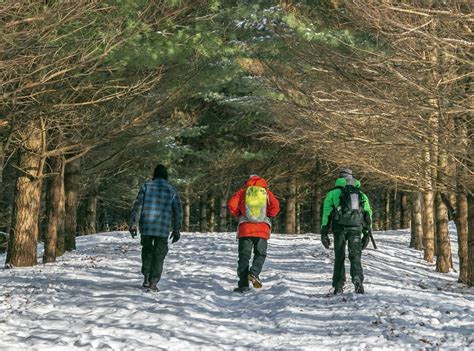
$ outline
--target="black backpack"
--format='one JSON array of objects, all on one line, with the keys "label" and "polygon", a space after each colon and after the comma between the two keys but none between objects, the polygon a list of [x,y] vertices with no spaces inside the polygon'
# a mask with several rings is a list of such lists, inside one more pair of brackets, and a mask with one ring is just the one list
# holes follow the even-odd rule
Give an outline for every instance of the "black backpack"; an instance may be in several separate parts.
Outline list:
[{"label": "black backpack", "polygon": [[339,203],[338,207],[334,210],[334,223],[341,226],[348,227],[356,227],[361,228],[365,226],[363,204],[362,199],[362,195],[359,189],[352,185],[347,185],[341,189],[341,194],[339,199]]}]

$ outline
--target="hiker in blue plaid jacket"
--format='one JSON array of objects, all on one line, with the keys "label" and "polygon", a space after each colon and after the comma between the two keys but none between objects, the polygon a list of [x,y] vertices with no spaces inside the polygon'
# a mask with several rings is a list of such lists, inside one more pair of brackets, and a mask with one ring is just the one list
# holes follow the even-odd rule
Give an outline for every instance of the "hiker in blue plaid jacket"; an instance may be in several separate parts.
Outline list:
[{"label": "hiker in blue plaid jacket", "polygon": [[182,207],[179,195],[176,189],[167,182],[168,176],[166,168],[162,165],[158,165],[155,169],[153,179],[146,182],[140,189],[136,198],[131,214],[129,226],[131,235],[134,239],[137,234],[137,221],[139,231],[141,235],[142,255],[142,273],[144,277],[143,287],[158,291],[157,286],[162,274],[164,260],[168,251],[168,237],[172,224],[173,228],[170,237],[173,243],[177,242],[180,238],[180,231],[182,219]]}]

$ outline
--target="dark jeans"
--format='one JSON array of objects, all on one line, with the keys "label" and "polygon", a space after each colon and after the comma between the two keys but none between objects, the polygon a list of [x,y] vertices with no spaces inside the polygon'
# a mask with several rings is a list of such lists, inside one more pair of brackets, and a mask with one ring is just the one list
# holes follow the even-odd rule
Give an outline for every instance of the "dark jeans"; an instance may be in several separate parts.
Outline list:
[{"label": "dark jeans", "polygon": [[[258,277],[260,274],[264,264],[267,253],[267,240],[262,238],[254,237],[246,237],[242,238],[239,238],[239,257],[237,273],[239,277],[238,287],[249,287],[248,274],[249,272]],[[252,251],[253,247],[254,256],[252,265],[249,269],[249,262],[251,257]]]},{"label": "dark jeans", "polygon": [[152,279],[160,280],[162,273],[164,260],[168,251],[168,237],[158,237],[142,235],[141,237],[142,253],[142,274]]},{"label": "dark jeans", "polygon": [[342,287],[345,282],[345,267],[344,263],[345,259],[345,253],[346,241],[348,246],[350,265],[350,274],[353,282],[358,278],[362,283],[364,279],[361,261],[361,255],[362,251],[361,240],[361,231],[348,230],[346,231],[342,231],[338,231],[334,233],[334,245],[335,259],[332,286],[335,287]]}]

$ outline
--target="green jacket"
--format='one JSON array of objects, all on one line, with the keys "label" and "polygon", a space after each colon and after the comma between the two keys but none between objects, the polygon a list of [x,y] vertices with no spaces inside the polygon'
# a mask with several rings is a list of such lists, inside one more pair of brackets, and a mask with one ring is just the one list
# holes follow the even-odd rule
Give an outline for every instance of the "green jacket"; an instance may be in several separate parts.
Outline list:
[{"label": "green jacket", "polygon": [[[323,206],[321,227],[328,225],[329,219],[333,210],[339,206],[339,200],[341,193],[341,188],[346,186],[347,182],[344,178],[338,178],[335,183],[335,188],[331,189],[326,195]],[[372,211],[367,195],[360,191],[362,198],[363,207],[364,211],[368,213],[371,220],[372,220]],[[355,180],[355,187],[360,188],[361,184],[359,180]]]}]

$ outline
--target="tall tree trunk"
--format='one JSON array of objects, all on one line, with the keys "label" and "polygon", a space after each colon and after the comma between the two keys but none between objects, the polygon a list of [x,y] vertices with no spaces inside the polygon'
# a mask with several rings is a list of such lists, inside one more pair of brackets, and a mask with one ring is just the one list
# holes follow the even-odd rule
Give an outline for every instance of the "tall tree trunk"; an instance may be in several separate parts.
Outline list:
[{"label": "tall tree trunk", "polygon": [[468,220],[468,199],[466,193],[460,189],[457,194],[456,209],[456,223],[458,239],[458,245],[459,267],[459,282],[467,284],[469,280],[468,278],[469,274],[469,255],[468,248],[469,244],[468,239],[469,239]]},{"label": "tall tree trunk", "polygon": [[474,286],[474,196],[469,194],[468,199],[468,269],[469,273],[468,278],[468,286]]},{"label": "tall tree trunk", "polygon": [[423,193],[423,209],[424,207],[423,216],[423,230],[424,238],[423,236],[424,255],[424,259],[428,262],[433,262],[434,258],[434,215],[433,210],[434,206],[433,199],[433,191],[427,191]]},{"label": "tall tree trunk", "polygon": [[375,231],[383,230],[382,229],[381,211],[380,206],[380,195],[379,191],[376,191],[372,197],[372,206],[373,212],[372,225],[372,229]]},{"label": "tall tree trunk", "polygon": [[390,228],[391,220],[391,210],[390,206],[391,202],[391,198],[390,194],[391,194],[390,190],[387,190],[385,193],[384,204],[384,224],[383,226],[384,230],[388,230],[392,228]]},{"label": "tall tree trunk", "polygon": [[207,196],[205,195],[201,195],[200,198],[200,232],[203,233],[209,232],[208,231],[207,210]]},{"label": "tall tree trunk", "polygon": [[65,207],[65,251],[71,251],[76,249],[77,214],[80,175],[79,175],[81,164],[80,159],[74,159],[66,164],[65,171],[65,194],[66,198]]},{"label": "tall tree trunk", "polygon": [[301,203],[298,201],[297,200],[296,207],[296,231],[295,229],[296,234],[301,234]]},{"label": "tall tree trunk", "polygon": [[219,229],[218,227],[219,232],[227,232],[227,202],[225,197],[221,197],[219,203]]},{"label": "tall tree trunk", "polygon": [[38,120],[32,119],[19,133],[24,146],[19,152],[19,166],[21,173],[17,179],[15,189],[15,196],[10,237],[6,260],[6,264],[13,267],[32,266],[37,263],[37,258],[38,224],[41,205],[42,174],[43,170],[43,159],[40,155],[43,153],[45,146],[45,139],[44,130]]},{"label": "tall tree trunk", "polygon": [[322,177],[321,164],[320,160],[317,160],[316,163],[314,190],[313,203],[313,227],[312,229],[313,233],[320,233],[321,227],[321,219],[322,213],[321,215],[322,197]]},{"label": "tall tree trunk", "polygon": [[183,198],[183,228],[185,232],[189,232],[190,230],[190,193],[189,195],[190,188],[188,184],[187,184],[184,191]]},{"label": "tall tree trunk", "polygon": [[411,211],[412,215],[411,226],[414,234],[413,241],[413,245],[411,246],[417,250],[423,250],[423,228],[422,213],[422,209],[421,194],[418,192],[411,192]]},{"label": "tall tree trunk", "polygon": [[95,185],[90,191],[86,199],[86,207],[85,230],[85,234],[93,234],[97,232],[96,226],[97,216],[97,204],[98,190]]},{"label": "tall tree trunk", "polygon": [[391,229],[393,230],[397,230],[400,228],[401,208],[399,200],[399,193],[397,188],[394,188],[396,189],[392,192],[391,201]]},{"label": "tall tree trunk", "polygon": [[411,214],[412,212],[410,208],[410,203],[408,199],[408,195],[404,192],[400,194],[400,203],[401,213],[400,228],[404,229],[412,227],[411,226]]},{"label": "tall tree trunk", "polygon": [[[467,190],[464,185],[464,183],[469,177],[466,167],[467,161],[469,140],[466,120],[463,118],[457,118],[455,121],[455,126],[460,150],[462,150],[462,164],[456,163],[456,214],[455,218],[458,238],[459,273],[459,282],[469,284],[469,231],[474,229],[469,228],[469,210]],[[474,212],[471,212],[471,217],[474,217]],[[472,264],[470,268],[474,270],[474,266]],[[471,245],[473,244],[471,240]]]},{"label": "tall tree trunk", "polygon": [[209,205],[209,232],[215,232],[216,218],[215,203],[215,199],[214,195],[212,195],[210,196]]},{"label": "tall tree trunk", "polygon": [[448,227],[448,213],[445,205],[441,199],[441,196],[439,192],[437,192],[435,200],[436,216],[436,227],[437,249],[436,271],[440,272],[445,273],[449,272],[451,265],[451,248]]},{"label": "tall tree trunk", "polygon": [[296,231],[296,182],[292,179],[288,184],[288,193],[286,201],[285,232],[287,234],[294,234]]},{"label": "tall tree trunk", "polygon": [[57,156],[59,157],[51,158],[50,165],[52,175],[49,178],[47,182],[46,198],[47,214],[47,230],[44,239],[44,250],[43,261],[44,263],[55,262],[58,255],[62,255],[64,252],[64,231],[65,209],[64,173],[64,160],[63,156]]}]

